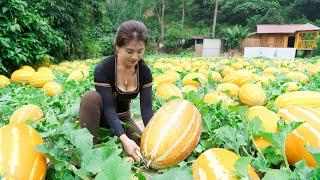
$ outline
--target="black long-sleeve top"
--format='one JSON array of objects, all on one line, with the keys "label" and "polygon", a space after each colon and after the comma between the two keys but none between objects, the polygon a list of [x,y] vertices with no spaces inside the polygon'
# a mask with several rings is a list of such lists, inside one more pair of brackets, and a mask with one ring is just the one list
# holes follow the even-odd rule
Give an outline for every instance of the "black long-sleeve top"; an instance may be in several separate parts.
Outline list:
[{"label": "black long-sleeve top", "polygon": [[101,95],[103,102],[103,109],[105,120],[107,123],[118,137],[125,133],[117,114],[118,113],[122,113],[130,110],[130,106],[131,100],[137,97],[140,92],[140,107],[142,119],[145,127],[153,115],[152,108],[152,75],[150,70],[146,64],[140,60],[136,66],[137,72],[137,89],[133,91],[129,92],[125,92],[118,88],[116,78],[117,80],[117,62],[116,64],[117,59],[114,55],[108,57],[100,62],[95,68],[94,73],[95,90]]}]

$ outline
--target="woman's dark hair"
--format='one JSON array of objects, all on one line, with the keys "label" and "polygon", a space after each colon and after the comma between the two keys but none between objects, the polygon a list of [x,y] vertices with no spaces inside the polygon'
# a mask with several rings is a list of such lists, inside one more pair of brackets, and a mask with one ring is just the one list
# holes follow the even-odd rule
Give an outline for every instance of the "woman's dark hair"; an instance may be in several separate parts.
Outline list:
[{"label": "woman's dark hair", "polygon": [[127,43],[132,40],[136,40],[141,41],[145,43],[146,46],[147,44],[147,35],[148,31],[146,27],[142,22],[134,20],[131,20],[124,22],[118,27],[116,36],[115,41],[115,46],[121,47],[125,45]]}]

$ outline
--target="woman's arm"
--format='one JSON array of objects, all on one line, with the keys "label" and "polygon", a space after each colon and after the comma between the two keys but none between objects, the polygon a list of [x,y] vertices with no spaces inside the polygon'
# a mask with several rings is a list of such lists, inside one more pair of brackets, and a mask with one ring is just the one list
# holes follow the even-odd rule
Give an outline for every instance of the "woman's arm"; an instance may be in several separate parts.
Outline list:
[{"label": "woman's arm", "polygon": [[113,103],[113,99],[111,87],[107,87],[95,86],[97,92],[101,95],[103,103],[103,109],[105,120],[108,124],[113,130],[115,134],[119,137],[123,134],[125,134],[125,132],[122,126],[119,118],[116,113]]},{"label": "woman's arm", "polygon": [[142,119],[145,126],[146,126],[152,117],[153,116],[152,105],[152,87],[150,86],[151,87],[146,87],[141,90],[140,95],[140,106]]}]

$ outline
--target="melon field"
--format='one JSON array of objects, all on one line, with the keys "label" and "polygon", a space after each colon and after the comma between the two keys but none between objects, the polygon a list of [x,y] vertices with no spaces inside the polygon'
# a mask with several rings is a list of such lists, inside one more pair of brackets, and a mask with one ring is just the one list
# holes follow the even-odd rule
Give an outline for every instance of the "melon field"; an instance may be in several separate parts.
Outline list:
[{"label": "melon field", "polygon": [[[103,59],[90,59],[74,61],[66,61],[59,64],[46,63],[38,67],[23,66],[11,74],[11,77],[0,76],[0,179],[79,179],[118,180],[133,179],[137,180],[152,179],[176,180],[199,179],[263,179],[267,180],[306,179],[320,180],[320,58],[286,60],[276,59],[248,59],[241,57],[218,57],[214,58],[163,56],[147,56],[145,60],[153,75],[153,111],[155,112],[168,103],[182,99],[200,113],[197,120],[201,125],[199,139],[195,140],[195,146],[188,152],[180,150],[189,145],[187,141],[182,139],[177,146],[177,150],[173,150],[167,155],[186,157],[182,161],[158,170],[151,169],[146,161],[135,162],[126,155],[119,140],[110,129],[99,128],[99,144],[93,144],[93,137],[88,130],[79,128],[79,107],[82,96],[86,91],[94,89],[93,68]],[[161,135],[163,144],[170,140],[185,136],[174,129],[175,125],[164,130],[159,126],[155,131],[166,133]],[[135,120],[141,121],[139,102],[137,97],[131,104],[131,114]],[[166,114],[177,110],[172,104]],[[198,130],[194,127],[190,127],[190,132]],[[170,121],[179,121],[179,115],[175,118]],[[184,120],[192,117],[183,116]]]}]

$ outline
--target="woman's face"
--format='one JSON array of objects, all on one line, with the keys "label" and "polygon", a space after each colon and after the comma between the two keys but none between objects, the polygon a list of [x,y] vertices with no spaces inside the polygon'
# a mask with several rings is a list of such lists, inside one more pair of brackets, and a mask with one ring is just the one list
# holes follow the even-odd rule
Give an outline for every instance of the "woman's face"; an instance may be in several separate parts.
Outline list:
[{"label": "woman's face", "polygon": [[145,43],[141,41],[135,40],[131,40],[133,41],[130,41],[125,45],[121,47],[116,47],[118,59],[124,66],[129,68],[133,67],[137,64],[139,60],[143,58],[145,47]]}]

